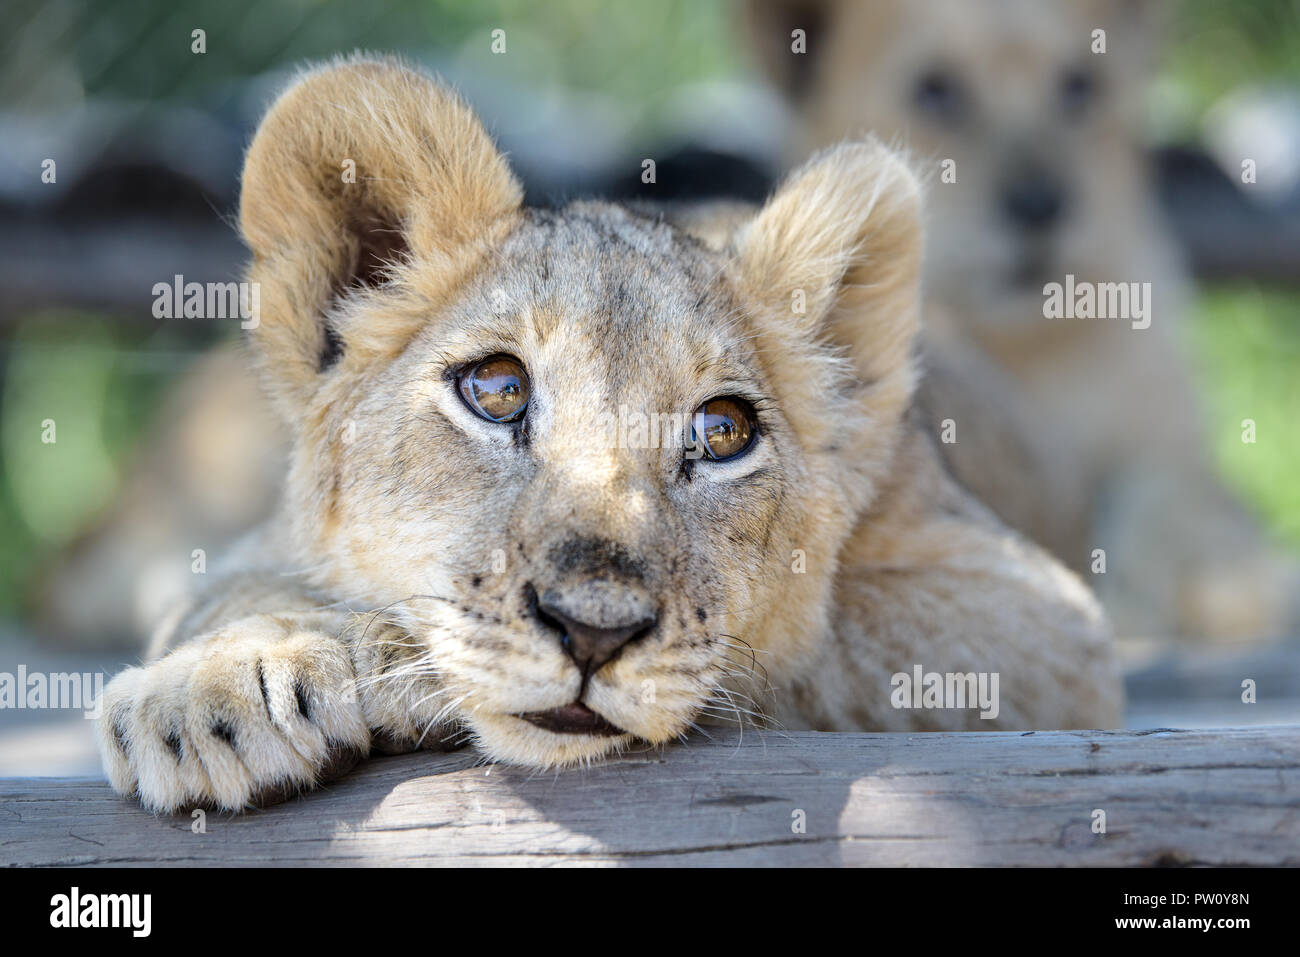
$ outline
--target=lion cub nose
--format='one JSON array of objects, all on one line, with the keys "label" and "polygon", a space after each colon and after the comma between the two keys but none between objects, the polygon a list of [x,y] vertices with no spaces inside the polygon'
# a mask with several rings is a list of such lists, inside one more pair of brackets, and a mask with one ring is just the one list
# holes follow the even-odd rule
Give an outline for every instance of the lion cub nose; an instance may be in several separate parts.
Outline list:
[{"label": "lion cub nose", "polygon": [[1060,216],[1064,209],[1066,200],[1064,188],[1057,182],[1043,174],[1014,182],[1004,190],[1002,197],[1003,210],[1010,221],[1019,228],[1029,230],[1045,229],[1053,224]]},{"label": "lion cub nose", "polygon": [[568,587],[548,588],[538,595],[537,604],[539,615],[563,633],[562,644],[585,678],[596,672],[626,645],[648,633],[658,622],[653,601],[645,591],[637,586],[600,578]]}]

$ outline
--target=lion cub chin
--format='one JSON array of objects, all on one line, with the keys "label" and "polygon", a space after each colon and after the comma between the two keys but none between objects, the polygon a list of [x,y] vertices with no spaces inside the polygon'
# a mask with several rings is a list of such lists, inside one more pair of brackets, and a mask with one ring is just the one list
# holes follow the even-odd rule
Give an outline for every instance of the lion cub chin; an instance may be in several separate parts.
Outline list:
[{"label": "lion cub chin", "polygon": [[[307,74],[271,108],[248,153],[240,217],[263,307],[250,350],[268,392],[294,436],[282,515],[235,551],[223,576],[155,643],[156,660],[110,683],[98,735],[112,785],[158,811],[204,803],[234,809],[276,800],[339,774],[367,753],[474,743],[487,758],[537,767],[569,765],[682,736],[698,722],[763,717],[788,727],[831,729],[1011,729],[1114,725],[1120,697],[1107,631],[1094,599],[1074,576],[1003,526],[948,477],[912,413],[921,239],[918,186],[901,159],[876,142],[845,143],[817,156],[790,177],[763,208],[703,229],[595,202],[549,211],[522,208],[520,185],[468,107],[435,81],[392,62],[354,59]],[[998,690],[994,702],[899,694],[898,677],[919,670]]]}]

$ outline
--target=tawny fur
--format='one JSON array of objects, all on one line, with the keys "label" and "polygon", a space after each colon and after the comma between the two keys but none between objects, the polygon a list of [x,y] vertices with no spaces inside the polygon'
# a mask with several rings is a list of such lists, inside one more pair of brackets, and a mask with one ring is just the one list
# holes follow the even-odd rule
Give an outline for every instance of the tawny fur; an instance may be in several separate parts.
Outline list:
[{"label": "tawny fur", "polygon": [[[901,158],[875,141],[846,143],[813,157],[756,214],[666,221],[595,201],[552,211],[522,209],[519,185],[466,106],[434,81],[391,62],[351,60],[308,74],[275,104],[248,153],[241,216],[264,309],[252,345],[263,379],[294,436],[282,514],[235,552],[215,584],[156,645],[157,660],[111,681],[98,734],[112,785],[154,809],[259,804],[328,778],[362,754],[472,741],[487,758],[538,767],[581,763],[638,743],[664,744],[703,721],[755,711],[791,729],[1114,727],[1121,699],[1108,630],[1095,600],[1076,577],[1000,523],[950,478],[913,412],[922,246],[920,187]],[[656,628],[590,676],[584,702],[628,733],[614,737],[552,733],[515,716],[571,703],[583,685],[577,668],[528,606],[529,587],[613,569],[638,579],[659,605]],[[600,415],[620,406],[646,413],[687,413],[717,395],[743,395],[757,406],[761,434],[749,454],[726,462],[685,461],[681,447],[620,448],[601,440]],[[1001,715],[987,722],[970,711],[903,711],[892,707],[890,675],[921,664],[926,670],[1001,673]],[[500,352],[520,357],[533,381],[526,432],[478,419],[458,396],[453,379],[460,364]],[[356,161],[357,183],[341,182],[344,160]]]}]

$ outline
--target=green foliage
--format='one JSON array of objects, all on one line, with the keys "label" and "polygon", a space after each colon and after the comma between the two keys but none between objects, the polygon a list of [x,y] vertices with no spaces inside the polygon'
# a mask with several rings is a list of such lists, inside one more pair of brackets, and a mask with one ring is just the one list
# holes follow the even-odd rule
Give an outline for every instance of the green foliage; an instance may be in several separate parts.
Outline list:
[{"label": "green foliage", "polygon": [[[130,452],[153,413],[165,384],[186,365],[196,343],[168,328],[132,326],[84,313],[43,313],[19,323],[4,344],[3,374],[0,378],[0,618],[22,613],[32,580],[46,559],[73,539],[112,499]],[[54,442],[46,442],[52,420]]]},{"label": "green foliage", "polygon": [[1182,0],[1174,5],[1173,33],[1166,45],[1168,74],[1182,84],[1198,113],[1240,83],[1294,85],[1300,82],[1300,0],[1251,0],[1229,3],[1218,0]]},{"label": "green foliage", "polygon": [[[668,92],[689,81],[736,75],[742,58],[730,0],[656,0],[648,3],[602,0],[539,3],[534,0],[393,0],[377,3],[331,3],[300,0],[249,3],[203,0],[178,4],[168,0],[137,0],[128,4],[73,0],[51,5],[40,0],[16,0],[6,12],[11,38],[25,34],[28,43],[11,59],[0,59],[0,101],[27,109],[60,109],[80,93],[142,103],[201,101],[214,108],[243,94],[245,78],[358,49],[391,52],[453,64],[471,76],[497,76],[521,89],[541,93],[561,87],[595,91],[613,97],[653,134]],[[506,30],[507,55],[495,57],[490,50],[493,29]],[[193,54],[191,32],[198,27],[205,31],[206,53]],[[75,89],[63,80],[76,78]]]},{"label": "green foliage", "polygon": [[[1238,489],[1280,540],[1300,548],[1300,296],[1291,290],[1263,290],[1245,285],[1210,289],[1201,296],[1190,322],[1191,337],[1205,389],[1210,441],[1217,460],[1229,484]],[[1256,425],[1256,443],[1242,442],[1242,420],[1253,419]]]}]

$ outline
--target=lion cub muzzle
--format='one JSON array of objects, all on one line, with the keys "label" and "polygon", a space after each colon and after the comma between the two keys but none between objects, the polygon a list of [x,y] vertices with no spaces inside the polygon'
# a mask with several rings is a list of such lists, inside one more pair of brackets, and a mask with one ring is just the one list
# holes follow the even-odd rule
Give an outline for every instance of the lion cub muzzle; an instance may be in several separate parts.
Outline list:
[{"label": "lion cub muzzle", "polygon": [[656,626],[658,617],[648,593],[636,583],[611,578],[598,578],[567,586],[546,588],[538,594],[536,610],[542,621],[561,633],[561,644],[586,680],[630,643],[645,636]]},{"label": "lion cub muzzle", "polygon": [[576,573],[561,573],[548,582],[527,583],[525,590],[528,609],[546,632],[553,633],[582,676],[582,684],[574,702],[551,710],[519,715],[535,725],[554,732],[613,735],[626,733],[583,703],[590,678],[630,644],[646,637],[657,627],[659,615],[655,602],[639,576],[613,568],[584,564]]}]

